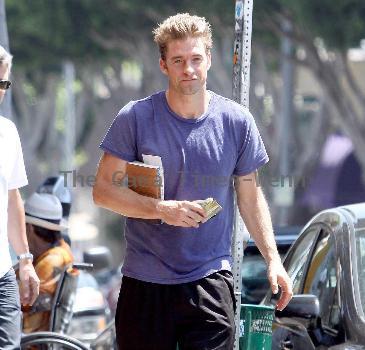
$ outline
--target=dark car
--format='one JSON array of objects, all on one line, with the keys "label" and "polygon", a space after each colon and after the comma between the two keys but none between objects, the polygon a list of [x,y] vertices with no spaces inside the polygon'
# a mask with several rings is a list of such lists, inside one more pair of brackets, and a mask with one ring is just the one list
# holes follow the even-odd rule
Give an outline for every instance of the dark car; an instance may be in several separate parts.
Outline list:
[{"label": "dark car", "polygon": [[[242,265],[242,291],[241,302],[244,304],[256,304],[260,303],[266,294],[270,287],[267,275],[267,267],[265,261],[259,251],[253,240],[250,239],[244,253]],[[278,227],[274,229],[276,242],[280,256],[283,257],[296,239],[298,237],[301,227],[297,226],[289,226],[285,227]]]},{"label": "dark car", "polygon": [[[294,296],[290,303],[282,312],[276,311],[273,326],[273,342],[272,349],[284,349],[307,350],[317,349],[346,350],[355,350],[365,349],[365,203],[361,203],[327,210],[316,215],[304,228],[299,237],[290,249],[284,261],[284,265],[293,282]],[[269,292],[262,303],[269,305],[275,303],[275,299]]]}]

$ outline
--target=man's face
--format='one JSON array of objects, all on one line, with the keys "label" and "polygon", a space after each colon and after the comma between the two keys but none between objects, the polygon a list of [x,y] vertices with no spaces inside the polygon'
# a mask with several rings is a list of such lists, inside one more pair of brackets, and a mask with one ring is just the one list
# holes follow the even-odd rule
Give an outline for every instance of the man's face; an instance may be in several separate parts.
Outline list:
[{"label": "man's face", "polygon": [[174,40],[168,43],[167,47],[165,60],[160,59],[160,67],[162,72],[168,76],[169,80],[169,89],[173,89],[178,93],[185,95],[193,95],[199,92],[205,87],[207,78],[207,73],[211,65],[211,54],[206,52],[203,40],[200,38],[195,38],[190,37],[180,40]]},{"label": "man's face", "polygon": [[[7,65],[1,65],[0,63],[0,80],[8,80],[9,76],[9,70]],[[0,89],[0,103],[2,102],[5,94],[6,90]]]}]

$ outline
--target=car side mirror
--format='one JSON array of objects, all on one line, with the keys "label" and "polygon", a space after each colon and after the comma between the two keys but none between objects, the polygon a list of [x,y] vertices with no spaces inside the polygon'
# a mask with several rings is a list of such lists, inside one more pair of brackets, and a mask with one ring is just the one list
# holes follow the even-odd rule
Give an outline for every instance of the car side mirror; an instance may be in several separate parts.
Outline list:
[{"label": "car side mirror", "polygon": [[112,256],[110,251],[107,247],[103,246],[96,246],[98,247],[94,247],[87,250],[83,253],[83,259],[85,263],[89,263],[93,264],[93,272],[98,272],[105,269],[111,269],[112,263]]},{"label": "car side mirror", "polygon": [[278,317],[296,317],[308,319],[313,319],[318,317],[320,310],[319,301],[317,296],[308,294],[302,294],[300,295],[294,295],[289,303],[283,311],[276,310],[275,315]]}]

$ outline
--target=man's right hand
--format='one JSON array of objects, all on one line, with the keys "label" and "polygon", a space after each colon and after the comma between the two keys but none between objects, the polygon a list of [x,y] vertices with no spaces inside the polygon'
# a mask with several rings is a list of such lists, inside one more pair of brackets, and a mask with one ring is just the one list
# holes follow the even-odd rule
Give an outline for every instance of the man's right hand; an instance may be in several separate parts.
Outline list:
[{"label": "man's right hand", "polygon": [[198,228],[200,222],[204,223],[206,220],[206,214],[203,208],[198,204],[194,202],[190,201],[180,201],[169,200],[165,201],[160,201],[157,206],[157,210],[160,214],[160,217],[164,223],[175,226],[186,227],[193,227]]},{"label": "man's right hand", "polygon": [[33,305],[39,294],[40,281],[37,275],[31,262],[27,260],[21,260],[19,264],[19,268],[20,290],[20,299],[22,305]]}]

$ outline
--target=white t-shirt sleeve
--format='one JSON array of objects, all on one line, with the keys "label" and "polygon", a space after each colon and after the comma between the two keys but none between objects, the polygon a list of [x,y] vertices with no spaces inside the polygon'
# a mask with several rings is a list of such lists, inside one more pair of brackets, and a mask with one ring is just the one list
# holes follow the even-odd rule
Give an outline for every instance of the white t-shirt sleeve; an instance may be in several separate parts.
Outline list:
[{"label": "white t-shirt sleeve", "polygon": [[13,135],[14,155],[14,159],[13,166],[10,172],[8,183],[8,189],[10,190],[20,188],[28,184],[28,182],[25,168],[22,149],[20,140],[18,132],[14,125]]}]

